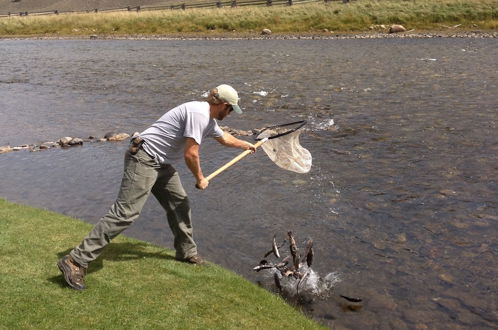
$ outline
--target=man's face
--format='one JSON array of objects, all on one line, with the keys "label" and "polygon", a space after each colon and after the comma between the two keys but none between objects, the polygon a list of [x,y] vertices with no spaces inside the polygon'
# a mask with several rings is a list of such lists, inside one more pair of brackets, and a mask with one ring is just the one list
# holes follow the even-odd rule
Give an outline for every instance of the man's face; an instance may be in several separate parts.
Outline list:
[{"label": "man's face", "polygon": [[220,121],[224,119],[229,114],[233,111],[233,107],[229,104],[228,103],[224,103],[224,108],[219,112],[217,117],[216,119],[220,120]]}]

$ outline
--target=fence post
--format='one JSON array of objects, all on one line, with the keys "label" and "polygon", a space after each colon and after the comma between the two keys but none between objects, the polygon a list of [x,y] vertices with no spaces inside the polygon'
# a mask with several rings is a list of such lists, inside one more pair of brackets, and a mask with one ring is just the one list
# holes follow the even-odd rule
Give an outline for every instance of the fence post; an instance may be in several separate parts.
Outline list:
[{"label": "fence post", "polygon": [[186,7],[185,3],[182,3],[181,8],[183,10],[187,9],[186,8]]},{"label": "fence post", "polygon": [[272,0],[267,0],[267,6],[272,6]]},{"label": "fence post", "polygon": [[96,7],[94,10],[95,13],[98,13],[98,9]]},{"label": "fence post", "polygon": [[216,3],[216,7],[218,8],[222,8],[222,4],[221,1],[217,1]]},{"label": "fence post", "polygon": [[139,6],[138,7],[137,5],[136,10],[138,13],[141,9],[141,7]]},{"label": "fence post", "polygon": [[232,0],[231,5],[232,8],[238,7],[237,6],[236,0]]},{"label": "fence post", "polygon": [[55,10],[54,12],[57,16],[59,14],[58,10]]},{"label": "fence post", "polygon": [[291,6],[293,5],[293,0],[288,0],[288,5]]},{"label": "fence post", "polygon": [[343,3],[348,3],[351,1],[347,0],[342,0]]}]

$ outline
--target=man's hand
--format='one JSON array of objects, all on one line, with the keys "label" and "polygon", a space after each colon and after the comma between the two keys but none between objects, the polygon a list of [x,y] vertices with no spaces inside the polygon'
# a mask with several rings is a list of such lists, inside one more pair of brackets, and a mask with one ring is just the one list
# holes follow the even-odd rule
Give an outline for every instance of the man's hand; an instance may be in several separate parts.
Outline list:
[{"label": "man's hand", "polygon": [[252,144],[248,142],[246,142],[246,145],[242,148],[245,150],[251,150],[252,153],[255,153],[256,151],[256,147]]},{"label": "man's hand", "polygon": [[193,138],[186,138],[185,148],[184,152],[184,156],[186,164],[191,171],[193,175],[197,182],[196,185],[197,188],[203,190],[208,187],[209,182],[203,175],[200,164],[199,146]]},{"label": "man's hand", "polygon": [[204,190],[208,187],[209,183],[209,181],[205,178],[201,178],[196,184],[196,188],[201,189],[199,190]]}]

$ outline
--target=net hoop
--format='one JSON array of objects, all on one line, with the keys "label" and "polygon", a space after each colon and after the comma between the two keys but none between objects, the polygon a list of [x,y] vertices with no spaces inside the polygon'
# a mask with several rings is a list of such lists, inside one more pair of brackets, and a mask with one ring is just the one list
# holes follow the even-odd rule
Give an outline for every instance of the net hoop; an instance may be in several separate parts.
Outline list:
[{"label": "net hoop", "polygon": [[294,132],[306,125],[307,121],[306,120],[303,120],[299,121],[283,124],[271,126],[267,127],[260,131],[256,137],[254,139],[257,141],[263,140],[264,138],[260,137],[264,131],[269,130],[277,128],[281,128],[294,125],[296,126],[292,128],[287,131],[270,136],[266,137],[265,138],[270,139],[274,139]]}]

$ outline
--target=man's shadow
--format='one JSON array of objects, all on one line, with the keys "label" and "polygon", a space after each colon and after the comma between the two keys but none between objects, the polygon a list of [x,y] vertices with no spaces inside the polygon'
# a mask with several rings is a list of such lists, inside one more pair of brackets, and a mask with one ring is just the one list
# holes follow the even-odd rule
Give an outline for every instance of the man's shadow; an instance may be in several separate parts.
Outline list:
[{"label": "man's shadow", "polygon": [[[146,243],[131,243],[128,242],[124,243],[110,243],[106,248],[102,255],[90,264],[87,270],[87,274],[99,271],[103,268],[103,260],[124,261],[147,258],[153,258],[167,260],[176,259],[164,250],[156,253],[146,252],[144,248],[149,245]],[[53,283],[58,284],[62,287],[66,287],[67,285],[62,274],[47,279]],[[71,248],[64,251],[57,253],[57,260],[68,254],[73,249]]]}]

